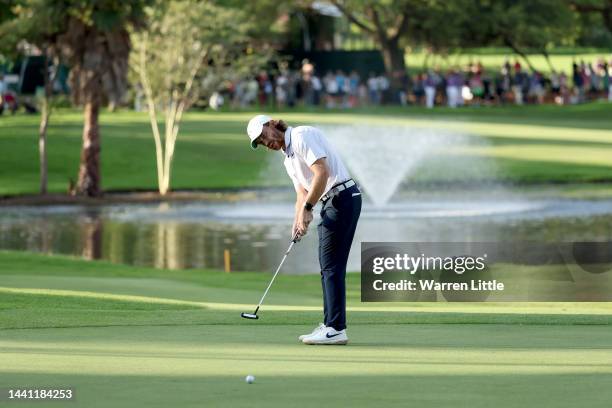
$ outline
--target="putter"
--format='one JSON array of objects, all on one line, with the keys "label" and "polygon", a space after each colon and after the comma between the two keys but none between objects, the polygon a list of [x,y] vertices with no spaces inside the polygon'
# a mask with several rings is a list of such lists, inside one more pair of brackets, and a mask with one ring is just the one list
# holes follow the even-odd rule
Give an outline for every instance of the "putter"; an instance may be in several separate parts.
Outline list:
[{"label": "putter", "polygon": [[291,250],[293,246],[298,240],[298,234],[291,240],[291,243],[288,248],[278,267],[271,280],[258,304],[253,313],[241,313],[241,317],[248,319],[259,319],[257,313],[275,279],[287,257]]}]

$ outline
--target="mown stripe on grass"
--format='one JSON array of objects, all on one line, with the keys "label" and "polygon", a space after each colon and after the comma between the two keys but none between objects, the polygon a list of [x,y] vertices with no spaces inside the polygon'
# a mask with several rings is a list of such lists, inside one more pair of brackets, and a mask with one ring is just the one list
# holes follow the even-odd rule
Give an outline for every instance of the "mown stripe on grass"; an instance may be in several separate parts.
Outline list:
[{"label": "mown stripe on grass", "polygon": [[[423,304],[414,305],[410,303],[397,305],[397,303],[389,304],[382,303],[374,305],[368,304],[361,306],[347,306],[348,312],[381,313],[387,312],[395,313],[444,314],[456,315],[463,314],[468,316],[473,315],[511,315],[519,316],[527,314],[535,316],[597,316],[604,320],[612,322],[612,315],[608,309],[598,310],[593,313],[585,313],[581,309],[573,310],[568,303],[568,307],[554,311],[547,308],[540,311],[536,309],[523,310],[519,307],[509,310],[495,309],[496,306],[507,305],[502,303],[478,303],[481,307],[468,310],[474,304],[465,304],[465,308],[453,311],[449,308],[458,305],[453,303],[447,303],[440,305],[438,310],[424,310]],[[103,300],[118,301],[139,302],[164,305],[165,304],[191,306],[195,308],[201,308],[228,311],[247,311],[253,308],[254,304],[237,303],[203,302],[149,296],[127,295],[120,295],[109,293],[68,290],[0,287],[0,293],[55,296],[59,297],[92,298]],[[321,312],[321,306],[281,305],[265,305],[261,307],[267,311],[290,312]],[[524,305],[520,303],[516,305]]]}]

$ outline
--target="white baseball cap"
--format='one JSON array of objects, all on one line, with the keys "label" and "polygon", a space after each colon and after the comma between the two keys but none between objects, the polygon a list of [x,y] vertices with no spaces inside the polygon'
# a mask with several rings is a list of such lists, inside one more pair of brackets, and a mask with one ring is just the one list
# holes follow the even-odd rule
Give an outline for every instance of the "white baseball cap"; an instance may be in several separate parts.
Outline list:
[{"label": "white baseball cap", "polygon": [[247,133],[251,142],[251,146],[254,150],[257,146],[255,140],[262,134],[263,126],[273,119],[266,115],[260,114],[262,115],[257,115],[252,118],[249,122],[247,128]]}]

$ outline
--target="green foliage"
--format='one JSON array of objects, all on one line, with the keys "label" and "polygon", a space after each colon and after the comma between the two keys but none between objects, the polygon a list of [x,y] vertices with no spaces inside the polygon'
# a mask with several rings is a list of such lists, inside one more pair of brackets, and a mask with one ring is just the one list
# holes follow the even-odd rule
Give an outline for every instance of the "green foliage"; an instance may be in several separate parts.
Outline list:
[{"label": "green foliage", "polygon": [[[248,33],[255,27],[245,11],[231,7],[221,7],[209,1],[174,1],[169,3],[159,3],[154,7],[146,8],[149,24],[147,30],[131,33],[134,49],[130,58],[130,64],[134,69],[133,82],[141,82],[141,76],[136,74],[144,69],[154,96],[155,102],[167,107],[171,100],[182,99],[188,100],[188,105],[218,89],[225,80],[254,73],[258,69],[266,63],[271,51],[259,49]],[[188,91],[185,86],[195,73],[196,79]]]},{"label": "green foliage", "polygon": [[1,45],[5,48],[16,46],[21,39],[40,46],[42,41],[52,42],[56,37],[62,34],[67,30],[70,19],[75,19],[89,27],[94,27],[102,31],[109,31],[128,23],[141,25],[143,20],[143,8],[152,0],[130,0],[126,1],[116,0],[95,1],[81,0],[3,0],[3,7],[0,7],[0,30],[3,40]]},{"label": "green foliage", "polygon": [[0,0],[0,23],[12,19],[16,16],[16,12],[15,7],[17,0]]},{"label": "green foliage", "polygon": [[291,15],[297,11],[304,10],[310,1],[280,0],[261,0],[255,1],[233,0],[213,0],[212,2],[218,6],[242,11],[244,20],[248,25],[247,31],[250,38],[257,39],[258,43],[271,43],[280,46],[285,42],[288,29],[286,20],[280,17],[286,15]]},{"label": "green foliage", "polygon": [[432,0],[424,2],[420,1],[415,2],[410,5],[409,22],[406,32],[404,36],[404,41],[408,44],[414,46],[422,45],[437,51],[447,52],[462,46],[461,39],[466,34],[461,34],[473,29],[474,24],[465,10],[464,0],[448,1],[440,1]]},{"label": "green foliage", "polygon": [[45,6],[53,9],[55,15],[59,18],[68,16],[76,19],[88,26],[97,28],[103,31],[108,31],[114,29],[127,23],[140,24],[144,16],[143,10],[145,6],[151,4],[152,0],[104,0],[100,1],[80,0],[43,0],[42,3],[46,3]]},{"label": "green foliage", "polygon": [[612,6],[604,0],[561,1],[557,0],[455,0],[451,1],[431,0],[387,0],[375,2],[364,0],[333,0],[353,24],[368,36],[378,36],[381,32],[389,37],[398,32],[402,16],[407,20],[400,33],[404,45],[427,47],[439,52],[448,52],[455,49],[493,45],[498,46],[508,46],[521,51],[528,49],[546,51],[557,45],[574,45],[581,34],[583,38],[594,38],[591,42],[582,42],[604,47],[609,46],[606,15],[612,21]]},{"label": "green foliage", "polygon": [[[9,0],[10,5],[0,16],[0,52],[14,59],[25,49],[17,49],[25,44],[33,45],[51,57],[60,59],[72,67],[71,88],[77,101],[85,86],[85,81],[92,75],[81,75],[84,70],[94,71],[102,80],[104,89],[112,100],[118,100],[125,89],[125,74],[121,68],[127,64],[120,61],[127,59],[129,44],[122,33],[127,26],[141,27],[144,21],[144,7],[153,0],[109,0],[99,1],[77,0]],[[102,88],[97,82],[92,87]]]},{"label": "green foliage", "polygon": [[464,32],[462,40],[467,45],[482,45],[495,44],[521,48],[529,48],[543,50],[549,49],[556,44],[569,44],[576,35],[575,15],[567,5],[556,0],[471,0],[465,2],[465,13],[471,17],[470,22],[479,22],[472,25],[467,37]]},{"label": "green foliage", "polygon": [[608,0],[570,0],[569,2],[578,15],[578,36],[576,40],[577,45],[586,45],[598,47],[604,47],[608,49],[612,49],[612,2]]},{"label": "green foliage", "polygon": [[10,6],[6,7],[0,16],[0,37],[2,40],[0,43],[0,53],[11,59],[16,59],[21,52],[17,46],[23,41],[40,47],[44,44],[49,41],[51,36],[54,31],[53,26],[55,25],[50,14],[51,8],[41,7],[42,0],[33,0],[29,1],[21,0],[9,0]]}]

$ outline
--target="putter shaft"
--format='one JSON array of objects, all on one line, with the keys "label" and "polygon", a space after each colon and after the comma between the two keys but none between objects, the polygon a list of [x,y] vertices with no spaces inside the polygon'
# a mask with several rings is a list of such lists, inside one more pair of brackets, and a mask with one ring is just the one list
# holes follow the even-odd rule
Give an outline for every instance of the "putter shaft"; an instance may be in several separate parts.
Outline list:
[{"label": "putter shaft", "polygon": [[292,240],[285,254],[275,272],[266,289],[257,306],[256,307],[255,311],[251,314],[242,313],[241,316],[245,318],[257,319],[257,313],[265,298],[275,279],[286,259],[291,250],[292,250],[293,246],[297,241],[297,234]]},{"label": "putter shaft", "polygon": [[273,276],[260,301],[257,306],[256,311],[253,313],[256,314],[258,310],[266,296],[269,290],[277,275],[285,261],[292,248],[296,241],[294,240],[293,239],[285,254]]}]

